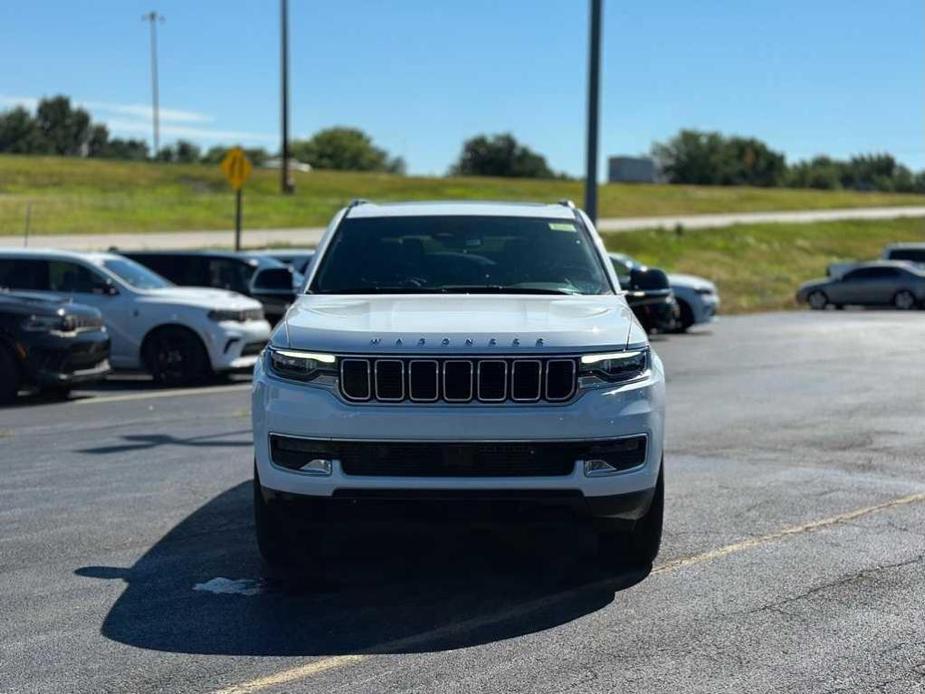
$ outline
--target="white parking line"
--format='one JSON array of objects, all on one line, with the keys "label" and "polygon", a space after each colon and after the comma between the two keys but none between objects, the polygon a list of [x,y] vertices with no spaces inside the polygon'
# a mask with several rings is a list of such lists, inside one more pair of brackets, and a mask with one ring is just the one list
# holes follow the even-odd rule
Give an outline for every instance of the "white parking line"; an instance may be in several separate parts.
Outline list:
[{"label": "white parking line", "polygon": [[143,392],[109,396],[91,397],[74,401],[74,404],[97,404],[174,397],[180,397],[200,395],[212,395],[250,390],[252,386],[249,383],[229,386],[209,386],[192,388]]},{"label": "white parking line", "polygon": [[[303,665],[217,690],[212,694],[252,694],[276,686],[304,680],[329,670],[343,667],[365,661],[374,653],[381,654],[400,651],[416,645],[451,634],[470,631],[495,623],[522,616],[557,603],[563,602],[590,589],[604,587],[611,584],[612,580],[604,580],[574,589],[545,597],[493,614],[475,618],[369,648],[356,654],[328,657]],[[873,513],[919,502],[925,502],[925,493],[917,493],[796,526],[791,526],[763,536],[728,545],[693,556],[677,559],[655,567],[650,574],[660,575],[694,565],[707,562],[797,535],[844,523]]]}]

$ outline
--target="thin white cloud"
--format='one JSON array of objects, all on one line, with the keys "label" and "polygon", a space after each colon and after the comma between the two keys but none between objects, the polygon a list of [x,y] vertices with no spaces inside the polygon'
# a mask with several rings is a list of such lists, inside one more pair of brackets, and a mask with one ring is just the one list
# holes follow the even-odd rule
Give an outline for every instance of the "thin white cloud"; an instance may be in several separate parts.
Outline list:
[{"label": "thin white cloud", "polygon": [[[101,111],[105,113],[111,113],[123,116],[152,119],[152,109],[151,105],[137,104],[121,104],[117,103],[88,101],[89,102],[78,102],[79,105],[92,111]],[[159,113],[160,121],[166,123],[170,122],[185,123],[207,123],[215,120],[211,116],[201,113],[176,109],[160,108]]]},{"label": "thin white cloud", "polygon": [[[265,133],[207,128],[199,125],[213,122],[214,118],[207,114],[177,109],[159,108],[160,132],[165,139],[180,138],[201,142],[219,142],[270,143],[276,140],[278,136]],[[150,136],[152,127],[152,107],[148,105],[75,100],[74,104],[92,112],[95,121],[104,123],[113,134]],[[38,106],[39,98],[0,94],[0,106],[9,107],[21,106],[33,110]]]},{"label": "thin white cloud", "polygon": [[[180,138],[199,141],[211,141],[272,142],[276,140],[277,136],[268,134],[244,131],[214,129],[180,125],[162,124],[159,129],[162,136]],[[126,134],[140,134],[149,135],[152,127],[150,121],[136,120],[104,119],[104,122],[112,132]]]},{"label": "thin white cloud", "polygon": [[36,108],[38,104],[38,99],[31,97],[24,97],[4,95],[0,95],[0,105],[8,107],[14,107],[21,106],[30,110]]}]

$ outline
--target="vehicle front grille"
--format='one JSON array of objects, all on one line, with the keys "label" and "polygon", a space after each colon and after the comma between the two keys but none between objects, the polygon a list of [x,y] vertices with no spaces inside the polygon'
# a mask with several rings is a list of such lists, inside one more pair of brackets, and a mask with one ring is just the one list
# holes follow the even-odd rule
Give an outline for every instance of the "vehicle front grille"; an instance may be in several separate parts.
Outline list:
[{"label": "vehicle front grille", "polygon": [[567,357],[527,358],[418,358],[384,357],[378,358],[344,357],[339,360],[341,394],[350,401],[410,402],[423,403],[442,401],[449,403],[481,402],[485,403],[516,402],[561,402],[569,400],[576,393],[577,375],[577,359]]}]

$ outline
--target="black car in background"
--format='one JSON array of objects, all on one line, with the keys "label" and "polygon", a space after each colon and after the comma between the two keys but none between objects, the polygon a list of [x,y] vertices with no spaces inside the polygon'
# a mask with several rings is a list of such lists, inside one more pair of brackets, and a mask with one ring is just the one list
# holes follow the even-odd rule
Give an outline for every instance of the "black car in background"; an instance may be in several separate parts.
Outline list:
[{"label": "black car in background", "polygon": [[101,313],[95,308],[70,302],[63,298],[50,299],[43,295],[16,292],[0,291],[0,404],[12,402],[20,389],[31,386],[65,395],[72,385],[102,379],[110,370],[108,361],[110,342]]},{"label": "black car in background", "polygon": [[258,255],[275,259],[291,267],[297,272],[304,276],[306,275],[311,262],[315,255],[315,249],[299,248],[282,248],[278,249],[271,249],[250,253],[250,255]]},{"label": "black car in background", "polygon": [[660,269],[629,263],[622,254],[610,254],[610,259],[618,277],[622,289],[626,292],[625,298],[642,326],[648,332],[670,332],[678,329],[680,322],[680,309],[671,289],[668,275]]},{"label": "black car in background", "polygon": [[210,287],[229,290],[255,298],[263,304],[265,316],[272,325],[278,322],[294,299],[303,282],[302,276],[280,261],[257,253],[239,253],[215,251],[119,251],[113,250],[147,267],[177,285],[188,286]]}]

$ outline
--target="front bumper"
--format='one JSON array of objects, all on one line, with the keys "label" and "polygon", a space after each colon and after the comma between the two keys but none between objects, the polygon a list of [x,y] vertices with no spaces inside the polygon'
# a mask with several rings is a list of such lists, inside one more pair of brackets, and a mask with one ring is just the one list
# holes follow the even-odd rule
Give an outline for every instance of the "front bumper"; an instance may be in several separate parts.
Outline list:
[{"label": "front bumper", "polygon": [[717,294],[698,294],[695,314],[694,319],[695,324],[709,323],[715,321],[720,302]]},{"label": "front bumper", "polygon": [[[255,370],[252,406],[256,466],[262,485],[269,490],[294,495],[333,497],[354,494],[414,494],[442,492],[485,494],[563,491],[574,493],[585,501],[648,492],[655,487],[661,461],[664,424],[664,376],[660,360],[653,354],[653,367],[647,379],[623,386],[588,389],[566,404],[451,404],[397,403],[358,404],[345,402],[331,390],[281,380],[267,373],[260,362]],[[586,442],[645,435],[648,441],[644,464],[623,472],[589,478],[577,461],[570,473],[551,476],[434,477],[349,475],[335,460],[329,475],[313,475],[277,467],[270,458],[270,434],[337,441],[464,443],[469,442]]]},{"label": "front bumper", "polygon": [[251,368],[257,362],[259,355],[269,338],[271,330],[270,325],[266,320],[240,322],[229,321],[219,322],[212,326],[207,339],[209,352],[213,370],[218,371],[226,371]]},{"label": "front bumper", "polygon": [[72,335],[58,335],[51,333],[38,334],[27,343],[20,345],[20,353],[23,357],[22,365],[26,380],[40,386],[57,386],[99,381],[111,370],[108,360],[110,348],[109,336],[103,331],[92,330]]}]

